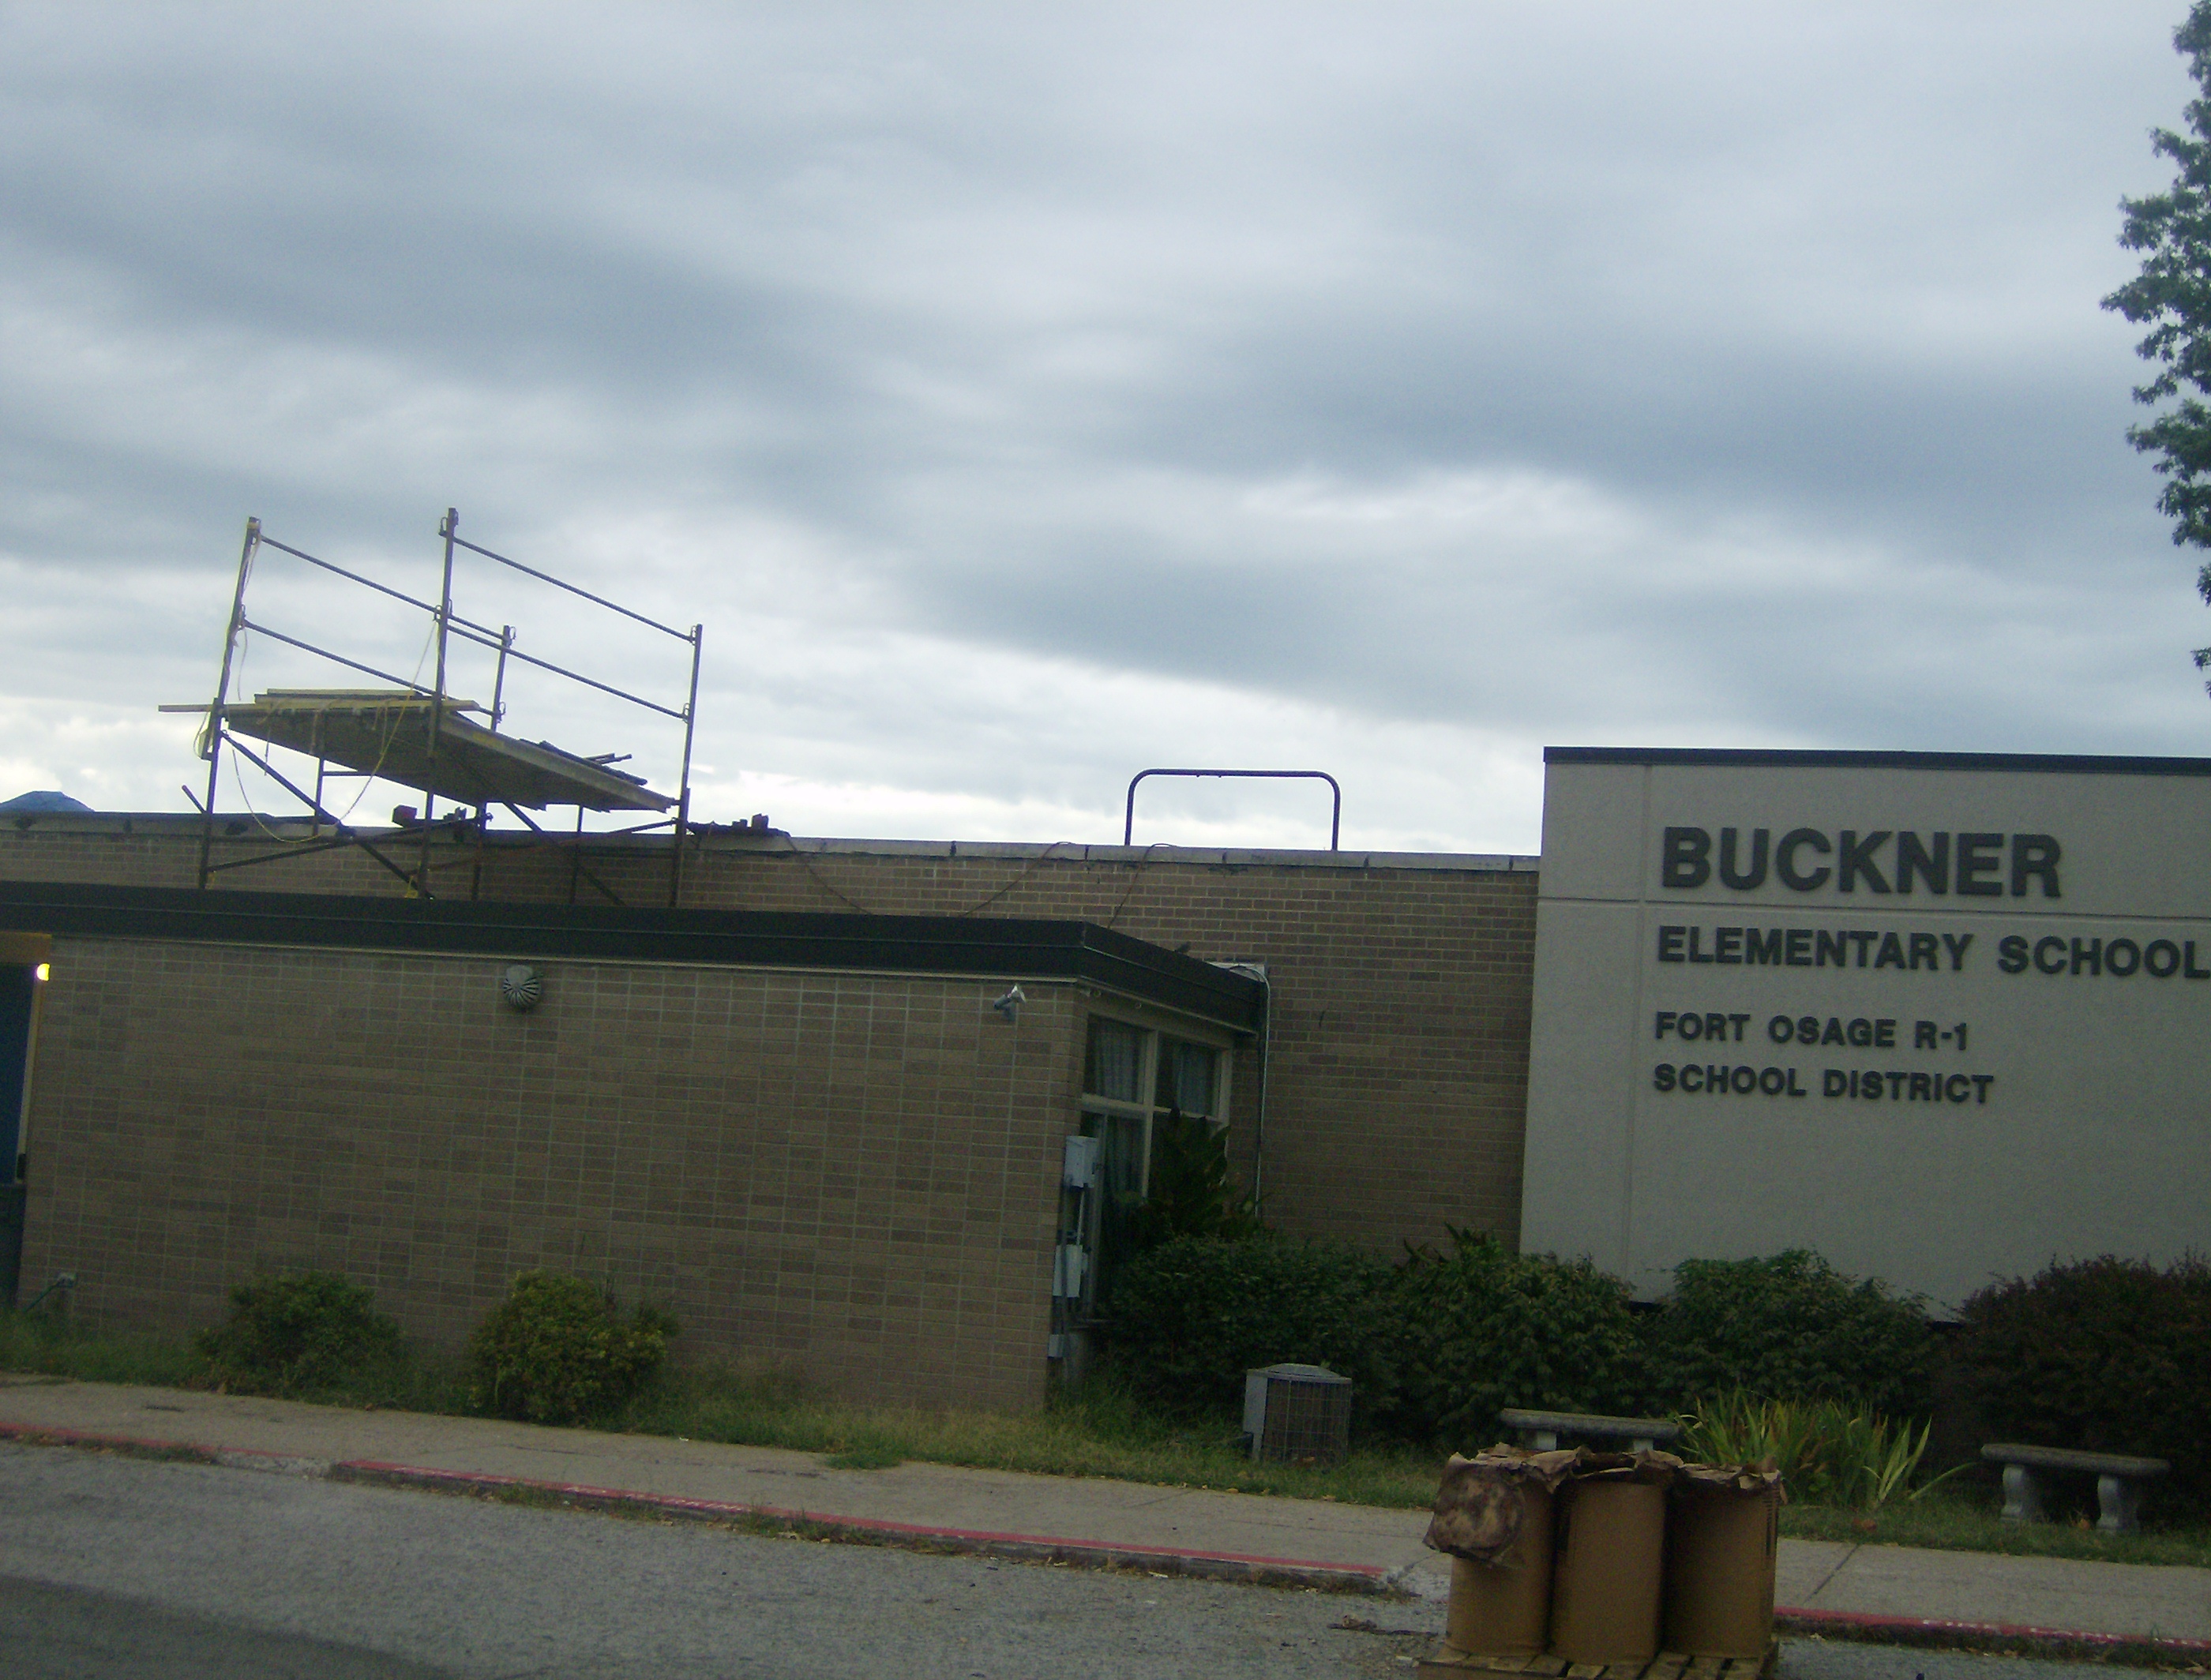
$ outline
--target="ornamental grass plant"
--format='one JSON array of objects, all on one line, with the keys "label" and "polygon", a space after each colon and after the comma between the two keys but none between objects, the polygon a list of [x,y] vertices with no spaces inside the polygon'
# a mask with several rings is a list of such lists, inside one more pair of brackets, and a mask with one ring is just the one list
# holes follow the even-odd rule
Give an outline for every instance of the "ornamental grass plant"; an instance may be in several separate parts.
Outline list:
[{"label": "ornamental grass plant", "polygon": [[1932,1423],[1912,1423],[1832,1401],[1802,1402],[1762,1399],[1737,1388],[1713,1397],[1681,1418],[1682,1433],[1676,1448],[1684,1457],[1717,1464],[1772,1462],[1781,1471],[1784,1490],[1794,1501],[1856,1512],[1876,1513],[1896,1499],[1916,1500],[1956,1473],[1956,1468],[1912,1485],[1926,1457]]}]

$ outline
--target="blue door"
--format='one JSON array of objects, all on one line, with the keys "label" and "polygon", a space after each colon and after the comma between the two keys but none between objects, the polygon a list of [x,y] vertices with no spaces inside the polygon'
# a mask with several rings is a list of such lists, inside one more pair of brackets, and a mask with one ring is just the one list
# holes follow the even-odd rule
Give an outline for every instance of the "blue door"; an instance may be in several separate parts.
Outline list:
[{"label": "blue door", "polygon": [[23,1121],[27,1106],[27,1085],[39,970],[39,964],[0,964],[0,1300],[12,1305],[16,1298],[22,1245],[26,1191]]}]

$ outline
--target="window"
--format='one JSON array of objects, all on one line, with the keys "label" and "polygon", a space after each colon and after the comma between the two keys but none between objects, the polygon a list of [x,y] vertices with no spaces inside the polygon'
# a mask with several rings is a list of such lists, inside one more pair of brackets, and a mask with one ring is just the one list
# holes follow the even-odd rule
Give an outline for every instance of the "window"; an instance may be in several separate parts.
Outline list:
[{"label": "window", "polygon": [[1172,1114],[1220,1127],[1227,1123],[1228,1057],[1220,1048],[1101,1016],[1090,1018],[1082,1082],[1081,1131],[1103,1139],[1099,1188],[1091,1199],[1089,1240],[1095,1260],[1093,1287],[1085,1289],[1086,1307],[1095,1302],[1098,1284],[1108,1284],[1117,1261],[1130,1249],[1136,1216],[1148,1193],[1157,1124]]}]

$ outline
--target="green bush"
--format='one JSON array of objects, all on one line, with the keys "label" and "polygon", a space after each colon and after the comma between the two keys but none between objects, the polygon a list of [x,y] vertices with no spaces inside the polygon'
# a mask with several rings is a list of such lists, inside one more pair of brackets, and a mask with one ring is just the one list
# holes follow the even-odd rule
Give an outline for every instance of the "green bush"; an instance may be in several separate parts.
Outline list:
[{"label": "green bush", "polygon": [[518,1276],[507,1296],[478,1326],[468,1345],[474,1405],[496,1415],[544,1423],[576,1423],[606,1412],[625,1402],[662,1363],[668,1339],[678,1332],[674,1320],[649,1308],[639,1308],[627,1320],[619,1314],[610,1296],[581,1278],[534,1270]]},{"label": "green bush", "polygon": [[1791,1400],[1833,1399],[1899,1417],[1923,1417],[1931,1411],[1934,1342],[1920,1297],[1896,1296],[1876,1279],[1860,1282],[1837,1272],[1819,1254],[1799,1248],[1759,1260],[1686,1261],[1675,1269],[1673,1296],[1646,1323],[1654,1393],[1662,1404],[1687,1407],[1699,1399],[1740,1389],[1759,1397]]},{"label": "green bush", "polygon": [[1913,1501],[1955,1471],[1947,1472],[1913,1487],[1932,1438],[1932,1422],[1893,1423],[1882,1416],[1830,1400],[1803,1402],[1760,1399],[1735,1391],[1708,1398],[1687,1418],[1676,1450],[1687,1457],[1713,1464],[1760,1463],[1770,1459],[1781,1472],[1786,1494],[1796,1502],[1877,1512],[1894,1500]]},{"label": "green bush", "polygon": [[1263,1235],[1251,1193],[1238,1190],[1227,1160],[1226,1132],[1199,1118],[1186,1118],[1177,1110],[1154,1120],[1148,1197],[1135,1217],[1135,1245],[1146,1249],[1179,1237],[1208,1237],[1238,1242]]},{"label": "green bush", "polygon": [[1113,1358],[1144,1397],[1178,1412],[1219,1415],[1240,1406],[1245,1370],[1281,1362],[1319,1364],[1353,1380],[1354,1425],[1363,1429],[1395,1404],[1396,1330],[1387,1309],[1390,1272],[1386,1263],[1361,1251],[1334,1244],[1272,1238],[1239,1242],[1180,1236],[1126,1260],[1113,1290]]},{"label": "green bush", "polygon": [[239,1391],[281,1394],[324,1391],[381,1378],[400,1358],[403,1343],[397,1322],[375,1310],[372,1291],[337,1273],[310,1271],[289,1276],[261,1278],[233,1287],[230,1319],[196,1336],[194,1349],[209,1362],[217,1380]]},{"label": "green bush", "polygon": [[1990,1440],[2158,1456],[2172,1462],[2171,1478],[2153,1489],[2153,1500],[2200,1511],[2211,1506],[2211,1465],[2203,1449],[2211,1437],[2211,1269],[2193,1256],[2161,1271],[2147,1261],[2106,1256],[2047,1268],[2034,1278],[1998,1283],[1970,1297],[1961,1310],[1962,1333],[1954,1351],[1965,1387]]},{"label": "green bush", "polygon": [[1620,1414],[1636,1410],[1643,1386],[1642,1354],[1625,1283],[1584,1260],[1567,1262],[1549,1255],[1513,1256],[1495,1238],[1453,1230],[1451,1253],[1415,1248],[1396,1271],[1391,1305],[1402,1327],[1402,1368],[1396,1422],[1403,1433],[1471,1451],[1501,1437],[1499,1410],[1508,1407]]}]

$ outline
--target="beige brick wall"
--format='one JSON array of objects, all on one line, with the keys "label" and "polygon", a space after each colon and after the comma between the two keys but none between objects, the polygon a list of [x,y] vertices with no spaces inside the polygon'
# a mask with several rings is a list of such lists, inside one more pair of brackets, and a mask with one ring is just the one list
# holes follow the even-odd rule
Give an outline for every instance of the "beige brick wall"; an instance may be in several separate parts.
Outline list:
[{"label": "beige brick wall", "polygon": [[[710,837],[687,859],[686,907],[1075,918],[1090,921],[1201,958],[1267,963],[1276,1006],[1263,1165],[1269,1218],[1292,1233],[1340,1236],[1395,1255],[1402,1242],[1441,1242],[1447,1224],[1487,1230],[1517,1244],[1537,877],[1530,860],[1332,861],[1319,854],[1198,854],[1089,848],[935,847]],[[197,819],[49,819],[0,834],[0,877],[190,885],[197,877]],[[607,902],[560,855],[492,847],[474,885],[488,899],[555,902]],[[217,875],[218,885],[279,891],[403,891],[401,883],[357,853],[337,851]],[[664,840],[597,847],[585,859],[590,871],[633,904],[665,903],[669,867]],[[429,851],[440,896],[467,896],[476,864],[472,849],[439,839]],[[1235,1147],[1245,1159],[1256,1140],[1257,1061],[1248,1048],[1237,1057]],[[272,843],[251,826],[218,842],[219,858],[266,854]],[[394,842],[410,865],[422,855],[416,842]]]},{"label": "beige brick wall", "polygon": [[1060,1140],[1072,1127],[1080,1002],[1069,987],[1034,987],[1016,1027],[988,1011],[989,983],[572,961],[548,962],[545,1000],[525,1016],[499,999],[499,961],[64,938],[46,991],[29,1139],[33,1161],[25,1277],[76,1270],[81,1310],[181,1333],[221,1318],[228,1286],[259,1269],[324,1266],[366,1283],[411,1333],[455,1346],[518,1271],[543,1265],[576,1272],[676,1313],[684,1359],[769,1357],[857,1399],[1021,1408],[1041,1399]]},{"label": "beige brick wall", "polygon": [[[1441,1242],[1446,1224],[1484,1229],[1517,1243],[1536,877],[1532,871],[1336,867],[1306,862],[1239,866],[964,857],[930,859],[838,852],[800,861],[771,854],[706,857],[694,866],[686,901],[747,909],[845,909],[845,899],[876,912],[958,914],[987,901],[987,914],[1085,919],[1205,959],[1264,961],[1275,998],[1263,1179],[1269,1220],[1295,1233],[1340,1236],[1394,1255],[1402,1242]],[[1243,1157],[1253,1143],[1257,1067],[1248,1049],[1236,1062],[1236,1142]]]}]

